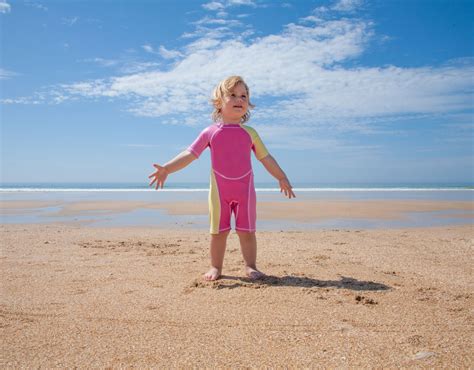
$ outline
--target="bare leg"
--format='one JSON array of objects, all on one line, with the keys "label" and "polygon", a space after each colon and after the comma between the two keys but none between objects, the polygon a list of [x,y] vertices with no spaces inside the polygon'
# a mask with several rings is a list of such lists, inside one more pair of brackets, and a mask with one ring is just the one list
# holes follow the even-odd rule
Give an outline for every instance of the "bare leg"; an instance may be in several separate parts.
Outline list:
[{"label": "bare leg", "polygon": [[254,280],[259,279],[265,276],[265,274],[259,271],[256,266],[257,248],[257,244],[255,232],[238,232],[237,233],[239,237],[241,248],[242,254],[245,264],[245,271],[248,277]]},{"label": "bare leg", "polygon": [[225,252],[226,246],[226,242],[229,231],[225,231],[218,234],[212,234],[211,237],[210,251],[211,261],[211,267],[209,271],[204,275],[204,279],[210,281],[218,279],[221,274]]}]

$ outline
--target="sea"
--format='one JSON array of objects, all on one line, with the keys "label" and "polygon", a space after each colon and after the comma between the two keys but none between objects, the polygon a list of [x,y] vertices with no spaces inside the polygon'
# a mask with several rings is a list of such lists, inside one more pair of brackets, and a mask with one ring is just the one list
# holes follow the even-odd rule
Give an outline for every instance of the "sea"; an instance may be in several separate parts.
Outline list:
[{"label": "sea", "polygon": [[[468,183],[293,183],[295,193],[309,197],[323,198],[327,197],[332,198],[337,197],[363,199],[411,199],[415,198],[439,200],[473,200],[474,194],[474,182]],[[0,197],[4,199],[14,199],[18,197],[23,197],[28,194],[33,197],[50,193],[57,195],[62,193],[66,194],[91,193],[102,194],[115,193],[118,198],[122,196],[128,200],[132,193],[140,194],[147,199],[149,195],[160,193],[178,193],[179,196],[167,195],[171,198],[180,198],[185,193],[191,194],[208,193],[209,183],[196,182],[192,183],[166,183],[165,187],[157,191],[146,183],[55,183],[0,183]],[[279,192],[278,183],[255,183],[257,193],[268,194]]]},{"label": "sea", "polygon": [[[336,228],[357,229],[439,226],[458,224],[474,224],[474,182],[464,183],[294,183],[295,201],[316,200],[415,200],[438,201],[467,201],[473,204],[471,211],[414,212],[405,214],[402,220],[332,219],[308,223],[289,220],[271,221],[259,220],[257,226],[261,230],[287,230]],[[209,183],[184,183],[168,182],[163,189],[150,188],[147,183],[0,183],[0,201],[37,201],[66,203],[86,201],[148,201],[152,202],[207,201]],[[163,210],[153,209],[138,209],[131,212],[109,214],[105,215],[98,212],[90,212],[84,215],[66,216],[56,216],[62,207],[56,206],[20,211],[2,211],[0,222],[4,224],[20,224],[58,222],[86,223],[92,226],[155,226],[208,229],[208,215],[191,215],[171,216]],[[258,201],[288,201],[280,192],[276,182],[271,183],[255,183]]]}]

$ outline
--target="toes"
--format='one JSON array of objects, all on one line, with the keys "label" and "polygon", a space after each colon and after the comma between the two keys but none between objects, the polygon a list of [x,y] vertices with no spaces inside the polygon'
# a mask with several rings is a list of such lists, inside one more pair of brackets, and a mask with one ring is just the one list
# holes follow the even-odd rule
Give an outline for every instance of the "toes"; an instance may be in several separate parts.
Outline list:
[{"label": "toes", "polygon": [[266,275],[263,273],[259,271],[250,271],[252,272],[248,273],[248,277],[252,280],[256,280],[264,278]]},{"label": "toes", "polygon": [[205,279],[208,281],[212,281],[217,280],[218,276],[219,275],[213,274],[211,275],[210,275]]},{"label": "toes", "polygon": [[213,270],[212,270],[204,274],[204,279],[207,281],[213,281],[218,279],[220,275],[219,271]]}]

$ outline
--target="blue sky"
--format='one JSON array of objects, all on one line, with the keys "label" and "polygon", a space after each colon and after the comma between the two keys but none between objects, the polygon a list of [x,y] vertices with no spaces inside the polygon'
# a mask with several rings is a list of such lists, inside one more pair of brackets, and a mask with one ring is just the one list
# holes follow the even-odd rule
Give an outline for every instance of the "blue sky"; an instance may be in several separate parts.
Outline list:
[{"label": "blue sky", "polygon": [[[1,44],[0,79],[1,86],[2,182],[146,182],[153,163],[164,163],[186,148],[210,121],[211,108],[208,102],[212,88],[227,75],[242,75],[249,84],[255,109],[249,124],[256,128],[266,145],[294,183],[453,182],[473,182],[474,70],[474,1],[382,0],[281,1],[257,0],[171,1],[132,0],[124,1],[26,1],[0,0]],[[168,182],[206,182],[209,174],[209,153],[184,170],[171,176]],[[257,161],[254,167],[258,182],[273,181]]]}]

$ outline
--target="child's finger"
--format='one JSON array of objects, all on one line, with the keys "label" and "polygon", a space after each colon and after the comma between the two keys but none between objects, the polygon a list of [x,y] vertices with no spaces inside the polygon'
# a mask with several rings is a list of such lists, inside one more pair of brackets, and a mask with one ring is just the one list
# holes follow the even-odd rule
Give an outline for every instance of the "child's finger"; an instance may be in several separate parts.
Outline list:
[{"label": "child's finger", "polygon": [[157,179],[156,180],[156,176],[149,184],[149,186],[152,186]]},{"label": "child's finger", "polygon": [[291,187],[289,187],[286,192],[285,194],[286,194],[289,199],[292,199],[290,198],[295,197],[294,192],[293,192]]}]

